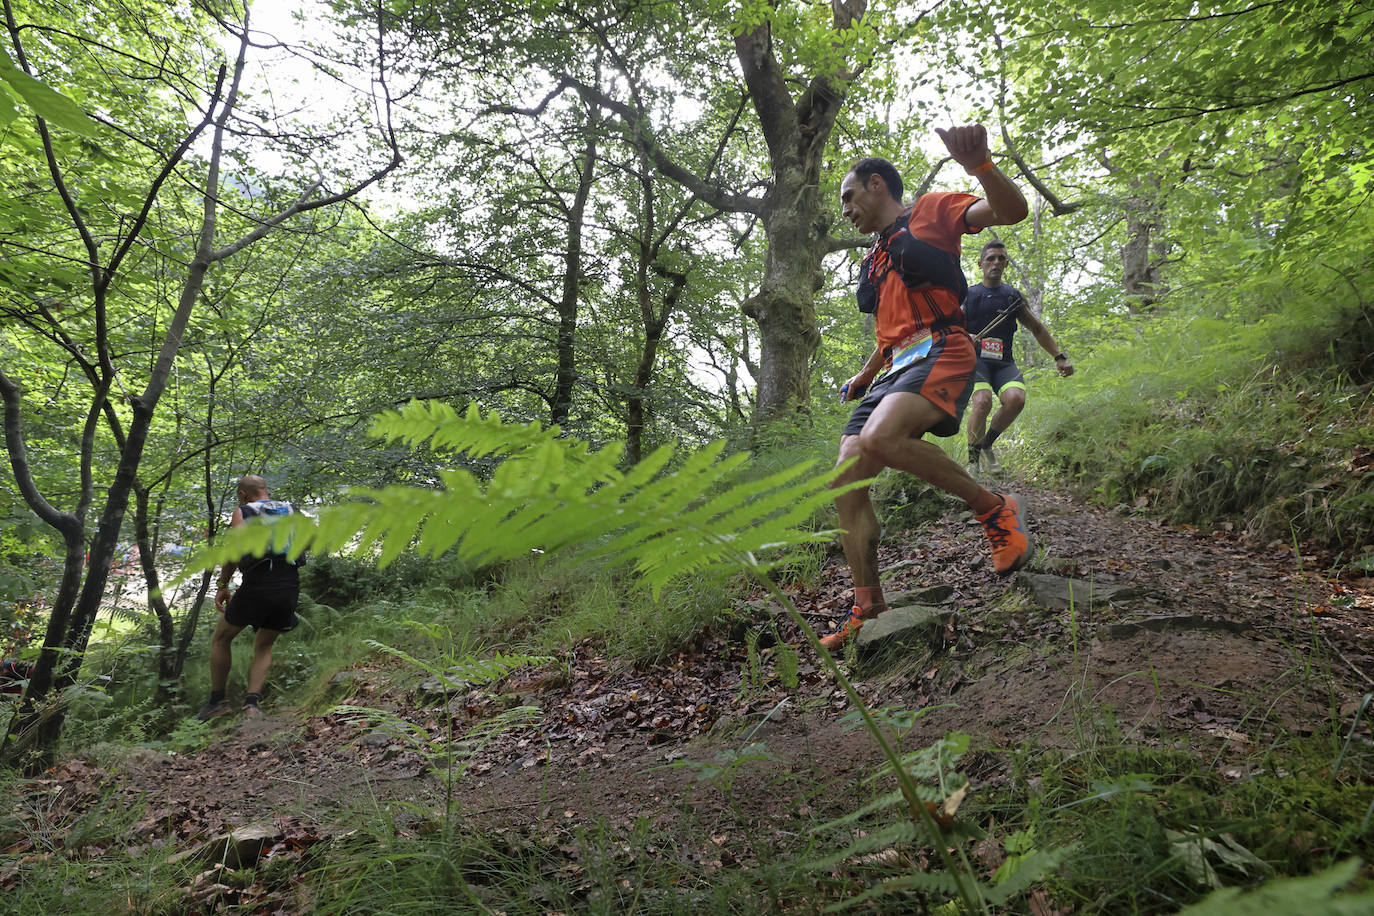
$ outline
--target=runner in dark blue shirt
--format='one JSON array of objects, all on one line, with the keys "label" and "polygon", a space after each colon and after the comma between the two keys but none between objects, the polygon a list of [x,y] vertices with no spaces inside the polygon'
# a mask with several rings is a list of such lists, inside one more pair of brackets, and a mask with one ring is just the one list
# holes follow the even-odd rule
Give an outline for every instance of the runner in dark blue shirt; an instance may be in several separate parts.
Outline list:
[{"label": "runner in dark blue shirt", "polygon": [[[974,336],[980,354],[969,408],[968,429],[969,473],[978,473],[981,460],[992,473],[1000,473],[1001,467],[993,448],[997,439],[1012,423],[1024,407],[1026,388],[1022,373],[1015,363],[1012,345],[1017,323],[1025,327],[1054,359],[1058,373],[1066,378],[1075,371],[1047,329],[1028,309],[1020,292],[1001,280],[1009,261],[1005,245],[994,239],[983,246],[978,263],[983,275],[983,281],[969,288],[964,304],[967,328]],[[989,423],[988,419],[994,393],[1001,404]]]}]

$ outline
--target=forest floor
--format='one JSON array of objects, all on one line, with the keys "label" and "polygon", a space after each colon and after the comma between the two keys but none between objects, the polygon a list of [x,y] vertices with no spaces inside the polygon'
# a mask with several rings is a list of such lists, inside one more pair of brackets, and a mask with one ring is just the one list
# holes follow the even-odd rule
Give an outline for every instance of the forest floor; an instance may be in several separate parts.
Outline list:
[{"label": "forest floor", "polygon": [[[852,706],[770,597],[741,598],[754,626],[799,647],[793,690],[778,675],[779,652],[741,626],[730,632],[703,632],[690,651],[645,667],[618,667],[587,643],[551,664],[448,699],[423,686],[424,675],[391,660],[343,671],[330,684],[337,702],[387,711],[372,717],[339,711],[313,716],[277,706],[260,719],[219,719],[212,743],[194,754],[90,751],[21,786],[20,811],[44,809],[46,823],[80,825],[79,813],[99,806],[132,812],[120,845],[191,847],[230,828],[267,825],[266,855],[293,855],[383,814],[397,832],[430,830],[444,816],[446,787],[431,765],[434,750],[505,711],[536,706],[524,724],[491,731],[452,782],[450,810],[495,836],[521,836],[570,853],[568,878],[577,874],[574,837],[594,823],[613,835],[663,837],[662,852],[705,870],[750,866],[760,833],[785,830],[791,817],[848,811],[873,795],[861,782],[881,760],[872,739],[846,719]],[[954,589],[941,646],[896,663],[857,666],[851,673],[870,705],[929,711],[901,738],[904,750],[921,747],[954,730],[971,735],[971,752],[960,762],[975,795],[1011,780],[1011,751],[1024,745],[1071,749],[1107,718],[1123,743],[1187,748],[1228,779],[1242,779],[1275,733],[1302,734],[1351,719],[1374,679],[1374,580],[1324,573],[1323,557],[1296,554],[1290,545],[1250,543],[1225,531],[1195,531],[1085,504],[1058,492],[1023,487],[1038,552],[1032,570],[1116,590],[1108,600],[1058,607],[1031,599],[1025,577],[998,578],[990,570],[981,533],[965,512],[888,534],[881,552],[888,594],[943,584]],[[819,633],[829,632],[848,610],[848,581],[841,557],[831,553],[815,585],[785,588]],[[224,887],[211,876],[187,891],[202,899]]]}]

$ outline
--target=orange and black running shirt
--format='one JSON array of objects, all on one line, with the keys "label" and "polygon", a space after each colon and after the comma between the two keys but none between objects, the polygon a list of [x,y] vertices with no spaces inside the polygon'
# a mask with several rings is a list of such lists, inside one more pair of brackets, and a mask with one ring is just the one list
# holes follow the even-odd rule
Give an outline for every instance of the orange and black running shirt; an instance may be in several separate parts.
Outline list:
[{"label": "orange and black running shirt", "polygon": [[960,305],[968,286],[960,264],[960,237],[982,231],[967,224],[964,213],[980,198],[965,193],[933,192],[922,195],[882,233],[862,263],[857,297],[860,310],[875,314],[878,344],[885,352],[919,334],[965,325]]}]

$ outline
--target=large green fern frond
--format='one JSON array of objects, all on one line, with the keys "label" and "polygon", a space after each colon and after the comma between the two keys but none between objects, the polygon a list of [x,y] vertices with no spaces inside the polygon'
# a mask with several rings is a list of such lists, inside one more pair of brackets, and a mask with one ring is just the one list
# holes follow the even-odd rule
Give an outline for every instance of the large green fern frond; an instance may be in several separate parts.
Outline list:
[{"label": "large green fern frond", "polygon": [[412,401],[401,409],[383,412],[373,419],[371,431],[375,437],[391,442],[417,446],[428,441],[435,450],[461,452],[477,458],[510,454],[531,449],[541,444],[557,440],[560,433],[558,427],[542,428],[534,422],[522,425],[504,424],[494,410],[484,417],[477,404],[472,404],[462,417],[452,406],[438,401]]},{"label": "large green fern frond", "polygon": [[598,450],[534,424],[509,425],[472,407],[463,416],[445,405],[415,402],[377,418],[373,432],[388,440],[455,450],[470,458],[496,456],[503,458],[486,483],[464,468],[444,471],[439,488],[404,486],[353,490],[344,502],[320,509],[317,520],[300,515],[234,529],[186,568],[186,573],[290,544],[290,553],[375,549],[383,566],[408,549],[430,557],[449,552],[474,565],[503,562],[539,551],[550,553],[579,545],[593,555],[617,554],[631,561],[656,593],[673,579],[714,567],[763,566],[788,546],[830,538],[834,532],[807,530],[803,524],[838,492],[828,487],[834,473],[820,473],[808,462],[751,481],[739,479],[748,454],[721,456],[722,447],[714,444],[687,456],[673,469],[673,450],[660,448],[630,470],[621,469],[622,452],[618,444]]}]

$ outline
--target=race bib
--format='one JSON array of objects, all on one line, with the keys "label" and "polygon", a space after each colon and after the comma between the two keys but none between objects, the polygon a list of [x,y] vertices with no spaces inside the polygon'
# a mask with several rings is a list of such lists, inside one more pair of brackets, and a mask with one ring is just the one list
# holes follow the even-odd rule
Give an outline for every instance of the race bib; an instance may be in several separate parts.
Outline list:
[{"label": "race bib", "polygon": [[893,354],[890,366],[878,375],[878,379],[904,368],[928,356],[932,347],[933,339],[930,335],[926,335],[912,343],[907,345]]},{"label": "race bib", "polygon": [[981,343],[981,352],[983,357],[991,359],[1005,360],[1003,345],[1003,340],[999,338],[986,338]]}]

